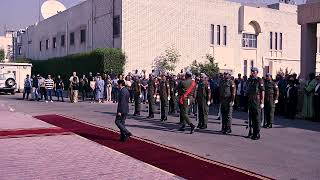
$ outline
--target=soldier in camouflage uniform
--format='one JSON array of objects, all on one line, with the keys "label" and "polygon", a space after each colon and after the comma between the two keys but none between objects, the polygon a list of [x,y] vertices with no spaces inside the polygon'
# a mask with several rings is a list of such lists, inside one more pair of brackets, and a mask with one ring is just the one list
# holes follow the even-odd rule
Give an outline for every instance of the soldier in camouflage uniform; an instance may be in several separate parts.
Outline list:
[{"label": "soldier in camouflage uniform", "polygon": [[278,86],[272,79],[272,78],[271,74],[268,73],[264,82],[265,92],[265,97],[264,101],[265,107],[264,106],[265,123],[263,127],[266,128],[272,128],[273,120],[274,120],[275,106],[278,102],[279,92]]},{"label": "soldier in camouflage uniform", "polygon": [[132,86],[134,93],[134,102],[135,110],[133,116],[138,116],[140,115],[141,105],[141,95],[142,97],[141,90],[141,84],[139,79],[136,75],[134,78],[134,82],[133,82]]},{"label": "soldier in camouflage uniform", "polygon": [[149,114],[147,118],[154,118],[154,112],[155,98],[154,98],[156,95],[156,85],[155,83],[153,74],[151,74],[149,75],[148,88],[147,86],[148,94],[147,92],[149,107],[148,106],[149,110]]},{"label": "soldier in camouflage uniform", "polygon": [[235,82],[232,80],[231,79],[229,74],[228,73],[224,73],[224,76],[220,83],[219,91],[220,97],[221,110],[222,126],[221,132],[224,134],[229,134],[233,131],[231,131],[232,119],[233,108],[235,97],[236,90],[235,86]]},{"label": "soldier in camouflage uniform", "polygon": [[162,75],[159,87],[160,100],[161,104],[161,121],[166,121],[167,119],[168,111],[168,107],[169,105],[168,100],[170,100],[170,87],[165,75]]},{"label": "soldier in camouflage uniform", "polygon": [[196,96],[197,100],[198,110],[199,123],[197,127],[197,128],[201,129],[205,129],[207,128],[208,118],[208,114],[211,96],[211,92],[210,87],[208,84],[208,79],[206,75],[202,73],[201,75],[201,79],[197,87]]},{"label": "soldier in camouflage uniform", "polygon": [[190,121],[188,115],[188,110],[190,107],[194,98],[195,88],[195,82],[191,79],[192,75],[192,73],[188,71],[187,71],[185,75],[185,80],[183,80],[179,83],[177,88],[178,92],[179,101],[180,115],[180,120],[182,121],[182,125],[179,130],[180,131],[185,131],[185,124],[188,124],[191,128],[190,134],[192,134],[194,131],[195,127]]},{"label": "soldier in camouflage uniform", "polygon": [[254,140],[256,140],[260,139],[260,132],[261,120],[260,115],[261,117],[261,111],[264,107],[264,100],[265,90],[263,80],[259,77],[258,76],[258,68],[254,67],[252,68],[251,69],[251,75],[249,79],[248,78],[247,93],[248,99],[249,119],[249,124],[251,124],[253,130],[252,134],[250,130],[248,137],[249,137]]}]

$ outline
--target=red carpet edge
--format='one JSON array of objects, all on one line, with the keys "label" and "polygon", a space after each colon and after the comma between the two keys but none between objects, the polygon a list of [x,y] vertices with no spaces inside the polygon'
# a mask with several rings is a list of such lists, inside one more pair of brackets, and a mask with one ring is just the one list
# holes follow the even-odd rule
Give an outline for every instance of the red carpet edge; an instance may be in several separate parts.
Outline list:
[{"label": "red carpet edge", "polygon": [[[146,139],[134,136],[126,143],[122,143],[118,141],[119,132],[110,128],[100,126],[71,117],[63,115],[43,115],[34,117],[38,119],[65,129],[88,139],[110,148],[159,168],[187,179],[235,179],[239,180],[244,179],[244,180],[255,179],[272,179],[262,175],[229,165],[208,159],[194,154],[171,147]],[[156,156],[151,152],[158,152],[158,156]],[[154,150],[149,152],[145,149]],[[160,157],[162,154],[164,158]]]},{"label": "red carpet edge", "polygon": [[0,139],[15,138],[31,137],[46,136],[65,135],[74,134],[62,128],[56,127],[52,127],[54,128],[39,128],[21,129],[14,129],[4,130],[0,130]]}]

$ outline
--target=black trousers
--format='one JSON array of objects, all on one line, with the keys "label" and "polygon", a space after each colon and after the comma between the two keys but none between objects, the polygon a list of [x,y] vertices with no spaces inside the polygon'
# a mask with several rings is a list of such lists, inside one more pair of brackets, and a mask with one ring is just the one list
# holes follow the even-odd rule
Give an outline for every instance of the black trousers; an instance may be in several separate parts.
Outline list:
[{"label": "black trousers", "polygon": [[121,114],[121,116],[117,115],[115,121],[115,123],[120,130],[120,137],[122,138],[126,136],[127,134],[131,134],[130,133],[125,127],[125,122],[127,114]]},{"label": "black trousers", "polygon": [[314,98],[314,103],[315,117],[315,121],[319,121],[318,122],[320,121],[320,110],[319,112],[320,108],[320,95],[315,95]]}]

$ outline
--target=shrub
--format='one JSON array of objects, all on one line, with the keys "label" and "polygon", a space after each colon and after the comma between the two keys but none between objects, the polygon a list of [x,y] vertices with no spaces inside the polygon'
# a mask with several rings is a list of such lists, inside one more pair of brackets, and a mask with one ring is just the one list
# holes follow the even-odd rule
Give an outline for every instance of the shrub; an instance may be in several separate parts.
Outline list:
[{"label": "shrub", "polygon": [[78,76],[87,75],[89,71],[94,74],[99,73],[109,73],[122,74],[124,70],[124,66],[126,61],[126,56],[122,53],[121,49],[105,48],[100,48],[89,52],[65,56],[66,57],[53,58],[46,60],[32,60],[31,62],[33,65],[32,74],[40,74],[44,76],[49,74],[53,76],[61,75],[62,79],[68,79],[75,70]]}]

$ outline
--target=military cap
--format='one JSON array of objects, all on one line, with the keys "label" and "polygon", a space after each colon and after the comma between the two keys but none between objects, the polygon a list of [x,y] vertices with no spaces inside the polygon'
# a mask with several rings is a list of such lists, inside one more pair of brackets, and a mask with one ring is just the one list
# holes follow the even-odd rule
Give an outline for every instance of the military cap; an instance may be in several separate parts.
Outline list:
[{"label": "military cap", "polygon": [[272,76],[269,72],[268,74],[267,72],[266,77],[271,77]]},{"label": "military cap", "polygon": [[252,66],[251,71],[255,71],[259,72],[259,69],[257,67],[253,67]]}]

